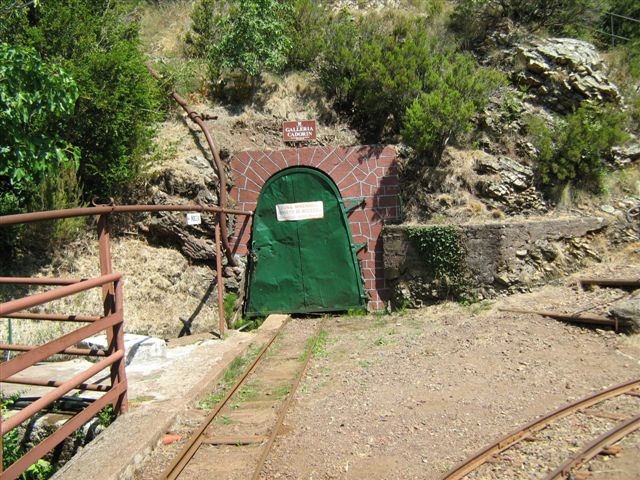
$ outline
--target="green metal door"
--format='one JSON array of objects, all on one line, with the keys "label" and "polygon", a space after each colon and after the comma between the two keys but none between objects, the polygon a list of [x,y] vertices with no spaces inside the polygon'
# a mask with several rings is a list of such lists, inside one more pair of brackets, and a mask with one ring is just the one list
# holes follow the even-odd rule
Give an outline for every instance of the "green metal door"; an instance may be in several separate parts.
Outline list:
[{"label": "green metal door", "polygon": [[335,311],[364,307],[366,303],[359,267],[344,207],[344,203],[336,186],[328,176],[312,168],[297,167],[283,170],[269,179],[262,188],[253,220],[253,227],[249,268],[249,282],[245,312],[248,316],[271,313],[293,313]]}]

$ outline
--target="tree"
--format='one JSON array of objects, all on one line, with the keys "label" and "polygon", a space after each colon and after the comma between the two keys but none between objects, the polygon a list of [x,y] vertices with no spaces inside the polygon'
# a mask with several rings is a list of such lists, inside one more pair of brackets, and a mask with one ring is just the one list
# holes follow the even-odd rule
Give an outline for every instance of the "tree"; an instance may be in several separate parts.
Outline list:
[{"label": "tree", "polygon": [[288,52],[291,47],[291,40],[288,34],[293,12],[292,6],[288,3],[275,0],[234,0],[228,12],[219,14],[214,19],[215,27],[221,38],[209,47],[208,56],[211,75],[214,80],[224,73],[240,72],[250,79],[256,80],[262,71],[276,71],[286,64]]},{"label": "tree", "polygon": [[72,167],[76,170],[80,151],[62,137],[60,125],[72,115],[78,95],[76,83],[66,72],[56,65],[44,62],[32,47],[12,47],[5,43],[0,43],[0,214],[19,211],[27,205],[37,188],[48,175],[56,175],[60,169]]}]

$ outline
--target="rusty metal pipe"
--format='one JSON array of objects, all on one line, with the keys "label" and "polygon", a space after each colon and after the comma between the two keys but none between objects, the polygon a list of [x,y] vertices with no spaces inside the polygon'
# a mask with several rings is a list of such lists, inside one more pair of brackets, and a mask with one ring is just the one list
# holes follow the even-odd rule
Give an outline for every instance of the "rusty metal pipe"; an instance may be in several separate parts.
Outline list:
[{"label": "rusty metal pipe", "polygon": [[75,376],[63,383],[52,391],[40,398],[18,413],[4,421],[0,430],[3,435],[27,420],[39,411],[60,398],[71,390],[106,368],[124,357],[124,350],[119,350],[103,360],[92,366],[83,372]]},{"label": "rusty metal pipe", "polygon": [[73,278],[48,278],[10,277],[0,277],[0,284],[15,284],[38,285],[68,285],[81,282],[85,279]]},{"label": "rusty metal pipe", "polygon": [[[56,381],[37,378],[31,378],[14,376],[1,382],[4,383],[27,385],[47,387],[51,387],[53,388],[61,386],[63,382]],[[111,389],[111,385],[103,385],[91,383],[83,383],[74,388],[76,390],[80,390],[106,392]]]},{"label": "rusty metal pipe", "polygon": [[[183,109],[187,114],[189,119],[195,122],[203,132],[212,155],[218,173],[219,183],[219,204],[222,209],[226,209],[227,203],[227,193],[226,174],[218,150],[208,129],[201,115],[193,110],[188,104],[185,99],[173,89],[168,93]],[[233,256],[232,251],[228,242],[228,232],[226,222],[226,216],[222,211],[219,216],[221,228],[221,232],[222,240],[229,264],[232,266],[237,266],[236,262]],[[162,79],[161,75],[150,66],[146,65],[151,75],[158,80]]]},{"label": "rusty metal pipe", "polygon": [[98,320],[102,317],[95,316],[75,315],[53,314],[24,312],[16,312],[18,313],[7,314],[3,314],[0,318],[21,319],[32,320],[60,321],[65,322],[77,322],[90,323]]},{"label": "rusty metal pipe", "polygon": [[134,213],[168,211],[193,211],[215,213],[226,213],[236,215],[246,215],[251,216],[253,212],[247,212],[239,210],[209,206],[190,204],[188,205],[121,205],[86,207],[37,212],[0,216],[0,226],[4,226],[42,221],[85,216],[89,216],[112,213]]},{"label": "rusty metal pipe", "polygon": [[604,325],[616,328],[616,320],[608,318],[604,316],[591,314],[568,314],[556,312],[523,309],[511,308],[498,308],[499,311],[526,314],[534,314],[575,323],[585,324]]},{"label": "rusty metal pipe", "polygon": [[222,265],[220,247],[220,241],[221,233],[220,222],[217,222],[215,228],[216,257],[217,283],[219,328],[220,336],[221,339],[223,337],[225,330],[224,294],[224,286],[222,272]]},{"label": "rusty metal pipe", "polygon": [[[83,356],[91,356],[104,357],[108,354],[105,350],[99,349],[84,349],[69,347],[59,352],[59,354],[63,354]],[[9,351],[27,352],[39,348],[33,346],[17,344],[0,344],[0,350]]]},{"label": "rusty metal pipe", "polygon": [[52,301],[76,294],[83,291],[110,283],[120,279],[122,274],[118,272],[87,280],[71,285],[61,287],[56,289],[0,304],[0,316],[10,314]]},{"label": "rusty metal pipe", "polygon": [[626,288],[640,288],[640,279],[602,279],[596,278],[590,279],[584,278],[579,280],[582,287],[591,286],[615,287]]},{"label": "rusty metal pipe", "polygon": [[85,339],[112,326],[117,323],[122,323],[123,318],[119,311],[115,314],[104,318],[66,334],[40,346],[37,349],[23,353],[2,364],[2,369],[0,369],[0,382],[22,371],[38,362],[42,361],[57,353],[76,344]]}]

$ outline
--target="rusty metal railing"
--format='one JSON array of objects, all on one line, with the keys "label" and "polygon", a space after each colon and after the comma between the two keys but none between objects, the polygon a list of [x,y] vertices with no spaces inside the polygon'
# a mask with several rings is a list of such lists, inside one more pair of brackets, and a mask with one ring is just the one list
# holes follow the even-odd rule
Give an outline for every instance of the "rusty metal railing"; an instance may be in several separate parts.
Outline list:
[{"label": "rusty metal railing", "polygon": [[[110,247],[109,216],[114,213],[177,211],[207,212],[217,214],[215,233],[219,331],[221,337],[225,332],[224,297],[221,244],[228,246],[221,232],[222,214],[251,216],[252,212],[202,205],[128,205],[120,206],[111,204],[90,207],[0,216],[0,227],[31,222],[95,215],[97,219],[100,270],[101,276],[93,279],[0,277],[0,284],[45,285],[60,287],[50,291],[6,302],[0,304],[0,318],[34,321],[56,321],[85,323],[89,324],[41,346],[0,344],[0,351],[21,352],[18,356],[0,364],[0,383],[20,384],[30,386],[52,387],[53,390],[7,420],[0,420],[0,429],[3,436],[61,398],[71,390],[83,390],[105,393],[79,413],[74,416],[56,431],[3,471],[0,452],[0,479],[13,480],[22,474],[27,468],[45,455],[109,404],[113,405],[115,414],[125,413],[127,406],[127,385],[125,367],[123,299],[122,274],[113,272]],[[98,357],[99,362],[71,379],[63,381],[52,379],[31,378],[18,375],[36,363],[47,359],[56,354]],[[103,316],[25,312],[26,309],[98,287],[102,288]],[[74,345],[101,331],[106,331],[108,348],[104,350],[92,350],[74,347]],[[110,385],[87,383],[90,378],[109,367]],[[228,250],[226,255],[233,256]]]},{"label": "rusty metal railing", "polygon": [[[95,278],[83,280],[73,279],[37,279],[31,282],[26,279],[19,279],[19,283],[42,285],[65,285],[58,288],[0,304],[0,317],[44,321],[69,321],[68,317],[58,315],[32,314],[23,310],[77,294],[100,286],[108,292],[104,302],[105,314],[100,317],[75,317],[71,320],[88,324],[38,347],[23,345],[0,345],[0,350],[17,351],[21,354],[3,363],[0,372],[0,382],[25,385],[50,387],[54,389],[11,417],[0,421],[0,431],[3,436],[51,405],[73,390],[88,390],[105,393],[71,418],[61,427],[38,444],[4,470],[2,466],[2,455],[0,451],[0,477],[4,480],[12,480],[19,477],[31,465],[39,460],[108,405],[112,405],[116,414],[123,413],[127,410],[127,384],[124,360],[123,300],[122,273],[111,273]],[[67,380],[60,381],[19,375],[27,369],[60,353],[71,355],[96,356],[100,359],[97,363]],[[108,346],[106,350],[93,350],[74,348],[77,343],[103,331],[107,332]],[[108,385],[87,383],[93,377],[106,369],[110,369]],[[12,278],[0,278],[0,284],[14,283]]]}]

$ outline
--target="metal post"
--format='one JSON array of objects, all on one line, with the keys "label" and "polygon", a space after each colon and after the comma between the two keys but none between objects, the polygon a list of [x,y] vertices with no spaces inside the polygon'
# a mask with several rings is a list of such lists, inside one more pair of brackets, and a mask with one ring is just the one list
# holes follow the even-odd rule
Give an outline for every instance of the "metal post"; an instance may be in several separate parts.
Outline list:
[{"label": "metal post", "polygon": [[222,265],[220,241],[221,241],[220,222],[222,216],[221,214],[215,227],[216,260],[217,280],[218,304],[219,327],[220,337],[224,336],[225,326],[224,301],[224,288],[222,272]]},{"label": "metal post", "polygon": [[614,48],[615,46],[615,40],[614,23],[614,19],[613,15],[609,14],[610,18],[611,37],[612,45]]},{"label": "metal post", "polygon": [[[99,248],[99,256],[101,275],[106,275],[112,273],[112,262],[110,248],[109,219],[109,214],[97,215],[97,224]],[[116,309],[114,283],[109,283],[102,286],[103,311],[105,316],[115,313]],[[109,353],[113,353],[124,346],[118,346],[118,335],[122,330],[122,323],[120,323],[119,328],[114,326],[106,330],[108,350]],[[120,381],[120,367],[124,368],[124,363],[121,361],[111,365],[110,370],[110,376],[111,386],[113,387]],[[115,413],[117,414],[123,403],[119,397],[112,405]]]}]

